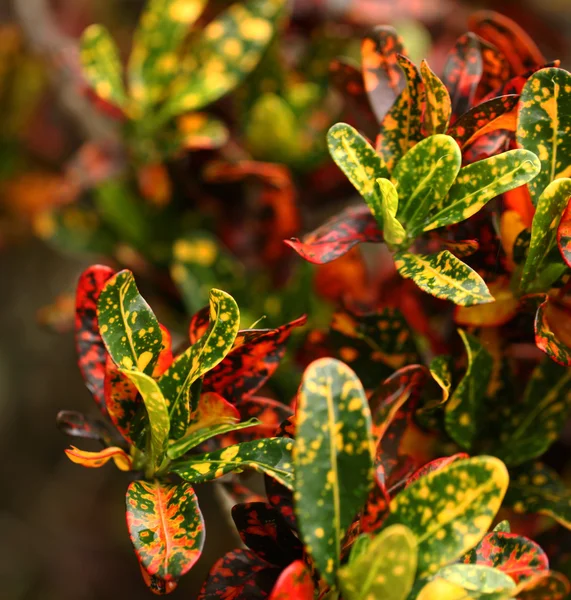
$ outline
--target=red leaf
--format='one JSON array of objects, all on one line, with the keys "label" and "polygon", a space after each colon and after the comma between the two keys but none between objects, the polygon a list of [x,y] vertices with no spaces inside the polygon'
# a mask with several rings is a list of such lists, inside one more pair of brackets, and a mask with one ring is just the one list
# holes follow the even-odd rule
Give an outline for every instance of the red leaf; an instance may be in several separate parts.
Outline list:
[{"label": "red leaf", "polygon": [[136,414],[142,402],[136,386],[132,383],[130,379],[121,373],[109,355],[108,354],[104,382],[105,400],[108,413],[111,420],[124,439],[131,444],[135,443],[132,436],[131,427],[135,421]]},{"label": "red leaf", "polygon": [[383,465],[376,465],[375,478],[375,484],[368,496],[367,500],[361,515],[361,529],[363,533],[372,532],[377,531],[388,514],[389,510],[390,497],[385,485],[385,475]]},{"label": "red leaf", "polygon": [[310,571],[302,560],[297,560],[292,563],[282,572],[271,593],[269,600],[313,600],[315,590]]},{"label": "red leaf", "polygon": [[62,410],[58,414],[56,420],[57,427],[65,434],[74,437],[98,440],[107,447],[112,445],[110,434],[105,423],[102,421],[88,417],[79,412]]},{"label": "red leaf", "polygon": [[567,367],[571,366],[571,314],[568,309],[553,302],[547,295],[543,295],[543,299],[537,310],[534,323],[535,339],[536,346],[540,349],[552,359],[559,364]]}]

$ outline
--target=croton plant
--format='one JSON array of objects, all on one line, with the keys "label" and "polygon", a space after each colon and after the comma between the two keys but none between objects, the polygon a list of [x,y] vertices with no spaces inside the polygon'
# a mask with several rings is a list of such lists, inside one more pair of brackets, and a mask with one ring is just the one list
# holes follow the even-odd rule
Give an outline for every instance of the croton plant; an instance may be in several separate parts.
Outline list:
[{"label": "croton plant", "polygon": [[[166,287],[189,309],[189,333],[163,326],[139,292],[132,272],[95,264],[82,274],[77,287],[75,325],[80,371],[102,415],[97,418],[62,410],[57,423],[67,435],[98,440],[103,449],[93,452],[72,447],[65,452],[74,463],[97,468],[112,460],[127,475],[126,524],[145,582],[155,594],[170,593],[201,556],[206,530],[194,486],[213,480],[233,498],[232,518],[244,544],[216,561],[202,587],[199,599],[447,600],[482,599],[559,600],[570,594],[571,496],[566,425],[571,407],[571,74],[545,58],[528,35],[509,19],[492,12],[479,12],[448,54],[439,77],[424,60],[417,68],[394,28],[377,27],[362,40],[360,66],[340,57],[330,64],[330,87],[340,120],[323,137],[334,163],[326,167],[346,205],[317,229],[284,242],[313,266],[280,291],[283,324],[264,328],[257,295],[273,292],[295,256],[269,230],[268,284],[248,290],[248,265],[233,276],[241,298],[253,303],[240,309],[233,296],[211,285],[213,277],[227,278],[240,262],[229,250],[221,260],[215,232],[174,241],[172,257],[154,264],[179,287]],[[206,3],[195,0],[150,1],[137,32],[128,65],[128,91],[123,87],[120,61],[107,32],[95,25],[84,34],[82,56],[86,79],[100,99],[119,110],[135,161],[168,159],[166,148],[192,148],[195,137],[223,144],[227,131],[221,121],[192,112],[193,130],[170,138],[172,119],[201,108],[228,91],[262,60],[252,77],[259,82],[280,52],[273,30],[286,27],[283,1],[251,0],[231,6],[191,39],[187,55],[184,37]],[[290,83],[282,99],[267,92],[244,131],[255,156],[248,163],[223,154],[196,176],[230,185],[261,173],[268,193],[292,203],[301,180],[283,167],[311,169],[317,146],[303,143],[304,110],[323,93]],[[259,132],[277,115],[290,110],[299,127],[282,155],[276,138],[265,146]],[[319,294],[306,297],[311,284]]]}]

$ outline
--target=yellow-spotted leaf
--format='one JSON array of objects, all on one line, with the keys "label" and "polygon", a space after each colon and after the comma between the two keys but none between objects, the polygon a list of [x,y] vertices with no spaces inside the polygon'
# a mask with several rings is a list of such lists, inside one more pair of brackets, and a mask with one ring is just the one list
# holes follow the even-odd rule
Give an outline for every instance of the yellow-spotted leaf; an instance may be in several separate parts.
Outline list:
[{"label": "yellow-spotted leaf", "polygon": [[423,231],[428,231],[441,227],[458,223],[467,219],[482,209],[488,201],[503,193],[525,184],[534,179],[539,172],[541,166],[539,160],[533,153],[526,150],[516,149],[473,163],[462,168],[459,172],[455,182],[444,199],[440,202],[434,204],[425,218]]},{"label": "yellow-spotted leaf", "polygon": [[119,371],[131,380],[138,390],[143,400],[147,413],[149,423],[150,437],[150,465],[156,469],[160,466],[165,454],[170,428],[170,420],[167,402],[161,391],[157,382],[149,376],[139,372],[122,369]]},{"label": "yellow-spotted leaf", "polygon": [[155,481],[134,481],[129,485],[126,496],[126,509],[128,530],[134,548],[142,567],[151,576],[155,576],[166,581],[175,581],[190,570],[201,555],[205,537],[204,522],[195,492],[188,483],[180,482],[175,484]]},{"label": "yellow-spotted leaf", "polygon": [[438,298],[449,300],[457,305],[468,306],[490,302],[494,300],[484,281],[477,273],[447,250],[435,254],[427,255],[399,252],[395,254],[395,266],[402,277],[411,279],[424,291]]},{"label": "yellow-spotted leaf", "polygon": [[397,524],[382,530],[372,541],[368,546],[365,552],[360,553],[349,565],[342,567],[339,571],[338,576],[343,595],[348,600],[367,600],[380,597],[384,600],[406,600],[411,589],[415,578],[417,563],[417,551],[415,535],[405,526]]},{"label": "yellow-spotted leaf", "polygon": [[420,68],[422,79],[424,83],[426,96],[426,102],[425,111],[423,119],[423,127],[425,134],[430,135],[446,133],[452,112],[451,99],[448,90],[444,84],[435,74],[430,68],[427,62],[423,60]]},{"label": "yellow-spotted leaf", "polygon": [[160,113],[160,118],[167,120],[182,113],[196,110],[218,99],[232,89],[250,72],[256,67],[273,36],[276,25],[282,16],[285,4],[284,0],[247,0],[232,5],[204,28],[199,38],[182,61],[181,68],[170,89],[170,95]]},{"label": "yellow-spotted leaf", "polygon": [[97,314],[100,334],[111,357],[118,366],[125,369],[139,371],[151,376],[163,346],[162,334],[156,317],[149,306],[139,293],[132,273],[124,269],[108,280],[99,297],[97,309]]},{"label": "yellow-spotted leaf", "polygon": [[[539,197],[532,223],[531,238],[529,248],[522,272],[520,286],[521,292],[547,291],[553,282],[553,277],[557,278],[557,274],[561,275],[567,266],[559,260],[559,253],[555,251],[555,259],[550,262],[560,263],[560,270],[556,270],[555,274],[547,279],[545,271],[549,264],[549,255],[557,246],[557,232],[559,223],[571,196],[571,178],[560,178],[550,183]],[[536,281],[544,289],[538,289],[533,285]]]},{"label": "yellow-spotted leaf", "polygon": [[471,564],[455,564],[445,566],[437,572],[435,578],[439,578],[460,586],[467,592],[467,597],[479,597],[486,594],[497,594],[504,595],[508,599],[511,595],[511,591],[515,589],[516,585],[513,579],[507,574],[500,570],[487,565]]},{"label": "yellow-spotted leaf", "polygon": [[133,39],[133,45],[128,65],[128,75],[131,95],[136,104],[144,110],[163,99],[170,83],[180,67],[181,53],[180,48],[192,25],[201,14],[208,0],[148,0]]},{"label": "yellow-spotted leaf", "polygon": [[194,456],[190,459],[171,464],[171,470],[187,481],[193,483],[200,483],[213,480],[229,473],[240,473],[247,469],[253,470],[268,475],[289,489],[293,489],[292,450],[295,444],[291,439],[283,437],[270,438],[233,445],[221,450]]},{"label": "yellow-spotted leaf", "polygon": [[416,599],[417,600],[468,600],[469,597],[465,589],[461,586],[440,578],[435,578],[424,585],[421,589]]},{"label": "yellow-spotted leaf", "polygon": [[375,203],[368,205],[383,231],[383,236],[385,241],[389,247],[397,247],[406,240],[406,232],[402,225],[396,217],[399,201],[397,191],[394,185],[387,179],[380,178],[376,180],[380,192],[375,198]]},{"label": "yellow-spotted leaf", "polygon": [[546,68],[536,72],[528,79],[521,93],[517,130],[517,140],[520,146],[535,153],[541,162],[541,173],[528,185],[534,206],[538,204],[540,196],[550,183],[559,178],[571,176],[571,75],[568,71],[557,68]]},{"label": "yellow-spotted leaf", "polygon": [[190,392],[192,384],[210,370],[220,363],[232,348],[238,332],[240,321],[240,314],[237,304],[230,295],[220,290],[214,289],[210,291],[210,324],[204,335],[184,352],[175,358],[168,370],[161,376],[158,382],[161,390],[168,402],[171,425],[171,437],[176,440],[184,435],[188,426],[191,407],[190,402]]},{"label": "yellow-spotted leaf", "polygon": [[486,395],[487,388],[493,367],[493,359],[489,352],[485,349],[476,337],[459,329],[458,332],[464,344],[467,355],[467,366],[465,374],[446,405],[445,412],[445,424],[447,432],[461,447],[470,450],[478,437],[482,410],[486,410],[483,401]]},{"label": "yellow-spotted leaf", "polygon": [[330,585],[334,584],[337,570],[340,565],[341,543],[348,528],[365,501],[372,483],[373,459],[373,448],[371,415],[366,396],[361,383],[353,371],[343,363],[335,359],[324,358],[311,363],[304,373],[298,397],[294,458],[296,486],[294,495],[296,515],[303,541],[323,579]]},{"label": "yellow-spotted leaf", "polygon": [[383,160],[380,156],[364,137],[359,134],[353,127],[344,123],[337,123],[331,127],[327,135],[329,151],[334,161],[365,200],[370,208],[378,203],[377,192],[375,186],[376,178],[388,178],[388,172]]},{"label": "yellow-spotted leaf", "polygon": [[399,493],[390,503],[390,512],[384,527],[398,523],[407,526],[416,536],[418,547],[418,577],[434,575],[441,567],[454,561],[478,543],[487,531],[499,509],[508,486],[509,476],[504,464],[495,457],[481,456],[454,462],[419,479]]},{"label": "yellow-spotted leaf", "polygon": [[398,163],[392,174],[393,180],[397,186],[399,197],[399,208],[398,217],[405,225],[408,231],[413,235],[422,231],[427,216],[432,206],[439,205],[444,201],[460,170],[462,158],[459,146],[452,137],[438,133],[423,140],[410,149]]},{"label": "yellow-spotted leaf", "polygon": [[126,96],[122,75],[122,67],[117,46],[106,28],[96,24],[88,27],[82,35],[81,42],[80,58],[84,75],[95,92],[100,98],[121,108],[125,106]]},{"label": "yellow-spotted leaf", "polygon": [[74,463],[90,468],[98,468],[104,465],[112,459],[117,467],[123,471],[129,471],[132,466],[132,462],[131,458],[125,451],[118,447],[109,447],[97,452],[85,451],[79,449],[71,445],[71,448],[65,450],[67,457]]}]

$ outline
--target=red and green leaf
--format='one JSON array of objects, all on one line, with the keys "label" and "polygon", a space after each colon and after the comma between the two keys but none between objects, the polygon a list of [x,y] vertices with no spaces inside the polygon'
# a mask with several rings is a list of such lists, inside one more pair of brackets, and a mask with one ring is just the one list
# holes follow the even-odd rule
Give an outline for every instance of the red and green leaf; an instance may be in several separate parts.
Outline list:
[{"label": "red and green leaf", "polygon": [[364,504],[360,517],[361,532],[373,532],[379,530],[382,524],[389,512],[390,496],[386,487],[386,475],[382,464],[376,464],[375,469],[374,484]]},{"label": "red and green leaf", "polygon": [[561,256],[568,267],[571,267],[571,198],[570,198],[560,220],[557,230],[557,243]]},{"label": "red and green leaf", "polygon": [[539,305],[536,313],[534,323],[535,343],[537,347],[550,357],[550,359],[565,367],[571,366],[571,352],[569,332],[569,325],[570,311],[566,308],[560,308],[548,295],[543,295],[543,299]]},{"label": "red and green leaf", "polygon": [[434,581],[444,581],[458,587],[462,590],[458,595],[455,593],[450,595],[444,594],[442,598],[457,600],[474,597],[479,598],[510,598],[516,586],[511,578],[500,570],[486,565],[457,563],[445,566],[434,575]]},{"label": "red and green leaf", "polygon": [[118,447],[109,447],[97,452],[83,451],[71,445],[71,449],[66,449],[65,452],[68,458],[75,463],[90,468],[99,468],[106,464],[109,460],[113,460],[118,469],[125,471],[131,470],[132,464],[131,457],[122,449]]},{"label": "red and green leaf", "polygon": [[115,364],[110,356],[108,356],[105,375],[105,399],[108,412],[110,418],[116,428],[127,442],[134,444],[135,440],[131,429],[135,420],[137,412],[141,405],[141,399],[136,385],[126,376],[121,371]]},{"label": "red and green leaf", "polygon": [[174,484],[156,481],[134,481],[129,485],[126,496],[127,522],[130,537],[141,565],[150,576],[156,576],[166,581],[176,580],[189,571],[201,555],[204,539],[204,521],[197,502],[196,493],[190,485],[183,482]]}]

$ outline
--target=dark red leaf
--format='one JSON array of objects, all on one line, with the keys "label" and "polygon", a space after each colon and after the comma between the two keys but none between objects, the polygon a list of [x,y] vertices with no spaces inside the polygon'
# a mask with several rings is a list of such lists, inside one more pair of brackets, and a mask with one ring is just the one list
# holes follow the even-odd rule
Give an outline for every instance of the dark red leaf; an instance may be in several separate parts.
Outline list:
[{"label": "dark red leaf", "polygon": [[105,446],[110,446],[115,445],[107,428],[106,424],[102,421],[86,416],[79,412],[62,410],[57,414],[56,422],[58,429],[68,436],[99,440]]}]

